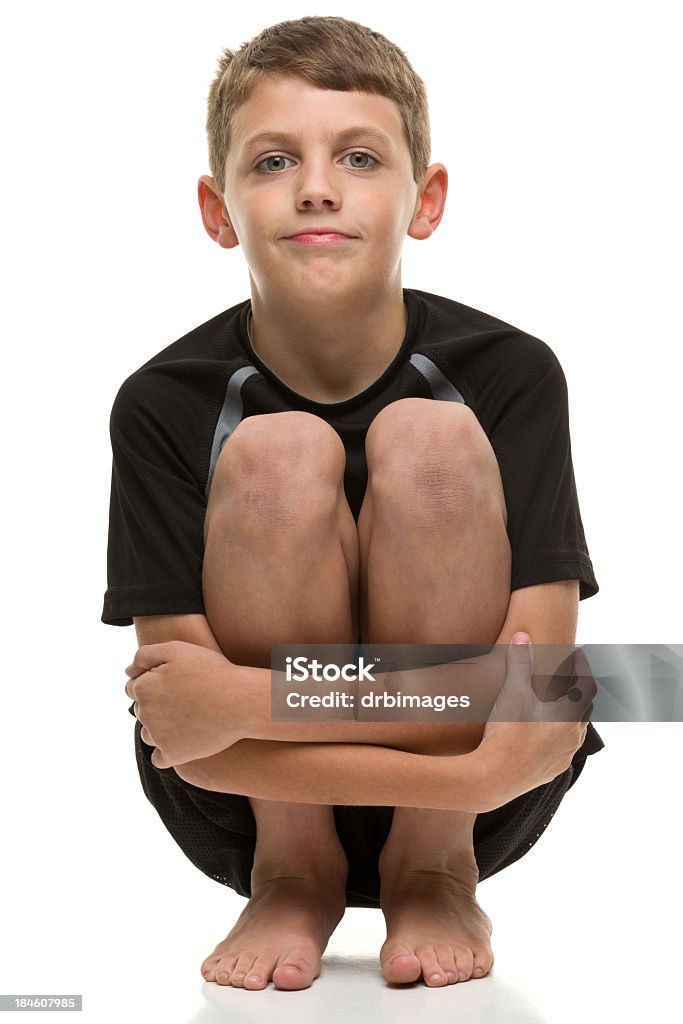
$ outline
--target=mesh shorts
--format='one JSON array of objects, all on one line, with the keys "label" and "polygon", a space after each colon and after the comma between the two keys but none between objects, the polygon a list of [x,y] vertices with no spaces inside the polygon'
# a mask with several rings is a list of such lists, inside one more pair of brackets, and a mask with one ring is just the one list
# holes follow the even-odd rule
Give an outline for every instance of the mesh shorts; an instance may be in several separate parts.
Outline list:
[{"label": "mesh shorts", "polygon": [[[251,896],[250,881],[256,838],[256,822],[247,797],[203,790],[181,779],[173,769],[158,769],[151,762],[152,748],[140,739],[140,722],[135,722],[135,746],[137,763],[144,792],[157,811],[167,829],[190,861],[206,875],[246,897]],[[474,851],[481,881],[515,862],[532,848],[546,829],[566,793],[579,776],[585,764],[585,756],[552,781],[522,795],[500,808],[476,816],[474,827]],[[391,828],[394,808],[382,806],[334,806],[336,828],[349,863],[346,893],[348,907],[378,908],[380,880],[377,865],[379,855]]]}]

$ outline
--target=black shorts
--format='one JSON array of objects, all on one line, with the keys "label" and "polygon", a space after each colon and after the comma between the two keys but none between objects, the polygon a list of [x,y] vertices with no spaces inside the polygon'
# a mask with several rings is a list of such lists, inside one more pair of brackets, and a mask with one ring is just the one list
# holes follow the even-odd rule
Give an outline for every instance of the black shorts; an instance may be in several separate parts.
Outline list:
[{"label": "black shorts", "polygon": [[[173,769],[157,769],[151,762],[152,748],[140,739],[140,722],[135,722],[135,746],[137,763],[144,792],[157,811],[168,831],[192,863],[209,877],[231,888],[241,896],[249,897],[256,833],[255,819],[247,797],[203,790],[181,779]],[[474,826],[474,850],[481,881],[513,863],[533,847],[549,824],[563,797],[579,776],[585,764],[584,756],[551,782],[526,793],[494,811],[477,814]],[[379,908],[379,889],[378,858],[390,830],[394,808],[382,806],[334,806],[335,827],[350,864],[346,890],[347,906]]]}]

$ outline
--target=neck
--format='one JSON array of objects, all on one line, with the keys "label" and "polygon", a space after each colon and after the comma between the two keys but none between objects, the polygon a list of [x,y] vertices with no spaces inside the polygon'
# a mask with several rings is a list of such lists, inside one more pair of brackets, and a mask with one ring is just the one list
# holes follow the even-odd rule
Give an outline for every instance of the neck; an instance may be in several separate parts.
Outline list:
[{"label": "neck", "polygon": [[382,296],[374,294],[365,300],[312,302],[309,306],[289,297],[270,299],[257,291],[252,282],[252,313],[251,334],[253,347],[258,355],[285,384],[298,393],[320,402],[338,402],[361,392],[380,376],[399,350],[405,335],[407,316],[400,287]]}]

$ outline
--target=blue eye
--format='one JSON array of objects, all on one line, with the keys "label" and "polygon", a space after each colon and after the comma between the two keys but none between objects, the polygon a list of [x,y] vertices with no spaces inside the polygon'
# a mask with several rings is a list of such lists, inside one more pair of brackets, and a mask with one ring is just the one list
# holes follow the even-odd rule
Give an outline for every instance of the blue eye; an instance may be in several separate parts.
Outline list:
[{"label": "blue eye", "polygon": [[376,164],[377,162],[374,157],[367,153],[362,151],[358,151],[348,154],[343,160],[349,159],[351,166],[358,169],[366,169]]},{"label": "blue eye", "polygon": [[[273,173],[284,170],[286,163],[292,164],[294,162],[281,155],[271,155],[263,160],[257,165],[257,169]],[[274,162],[278,166],[273,166]]]}]

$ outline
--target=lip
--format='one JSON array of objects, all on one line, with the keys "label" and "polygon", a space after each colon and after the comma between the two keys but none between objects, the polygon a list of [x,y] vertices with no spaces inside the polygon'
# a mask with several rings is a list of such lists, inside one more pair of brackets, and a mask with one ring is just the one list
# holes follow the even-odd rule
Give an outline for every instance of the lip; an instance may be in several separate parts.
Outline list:
[{"label": "lip", "polygon": [[334,244],[347,241],[355,237],[339,231],[338,229],[331,227],[323,227],[319,228],[309,228],[296,233],[290,236],[285,236],[286,240],[293,241],[300,244],[311,245],[321,245]]}]

